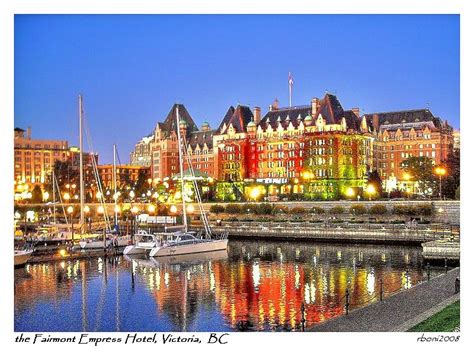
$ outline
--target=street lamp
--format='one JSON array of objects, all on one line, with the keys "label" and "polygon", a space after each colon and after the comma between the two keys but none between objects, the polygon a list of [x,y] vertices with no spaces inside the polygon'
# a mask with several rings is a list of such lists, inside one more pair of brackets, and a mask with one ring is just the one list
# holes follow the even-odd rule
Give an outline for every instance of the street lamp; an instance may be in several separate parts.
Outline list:
[{"label": "street lamp", "polygon": [[366,191],[369,196],[369,200],[371,200],[372,196],[375,195],[376,191],[375,186],[373,184],[369,184],[367,185],[367,189]]},{"label": "street lamp", "polygon": [[350,199],[351,199],[355,196],[355,192],[353,188],[352,187],[348,187],[350,188],[347,188],[346,192],[346,196]]},{"label": "street lamp", "polygon": [[442,197],[442,178],[447,172],[446,168],[445,168],[442,166],[437,166],[434,171],[435,171],[435,174],[438,175],[439,179],[439,198],[441,201]]},{"label": "street lamp", "polygon": [[255,200],[256,203],[259,196],[260,196],[261,192],[259,187],[253,187],[250,192],[250,197]]}]

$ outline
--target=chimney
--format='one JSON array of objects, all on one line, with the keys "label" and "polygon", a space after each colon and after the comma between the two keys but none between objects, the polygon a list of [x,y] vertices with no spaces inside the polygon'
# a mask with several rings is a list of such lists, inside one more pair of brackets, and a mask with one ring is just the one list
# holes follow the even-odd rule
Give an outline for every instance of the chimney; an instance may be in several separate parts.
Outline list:
[{"label": "chimney", "polygon": [[372,122],[375,129],[376,130],[378,131],[379,127],[379,118],[378,114],[374,114],[372,118]]},{"label": "chimney", "polygon": [[27,139],[31,139],[31,128],[29,125],[27,128],[26,137]]},{"label": "chimney", "polygon": [[279,109],[279,102],[277,98],[273,101],[273,102],[271,106],[271,110],[270,108],[271,111],[275,111]]},{"label": "chimney", "polygon": [[351,109],[354,114],[358,117],[360,117],[360,111],[359,107],[355,107]]},{"label": "chimney", "polygon": [[261,117],[261,111],[260,107],[254,107],[253,113],[254,115],[254,121],[257,125],[260,121]]},{"label": "chimney", "polygon": [[313,118],[316,118],[318,110],[320,103],[318,98],[314,97],[311,101],[311,114]]}]

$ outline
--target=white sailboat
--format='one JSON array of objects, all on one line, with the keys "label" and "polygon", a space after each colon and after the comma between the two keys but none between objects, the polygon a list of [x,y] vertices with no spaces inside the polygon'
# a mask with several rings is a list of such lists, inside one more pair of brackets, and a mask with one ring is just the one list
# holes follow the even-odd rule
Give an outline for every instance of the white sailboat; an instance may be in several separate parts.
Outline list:
[{"label": "white sailboat", "polygon": [[14,266],[17,267],[25,265],[31,256],[34,250],[30,249],[28,250],[15,250],[14,253]]},{"label": "white sailboat", "polygon": [[[186,153],[185,138],[182,138],[180,127],[180,120],[178,107],[176,107],[176,129],[178,140],[178,150],[180,166],[181,191],[183,219],[183,225],[172,228],[179,230],[173,233],[161,233],[157,236],[143,232],[137,235],[140,239],[135,238],[135,244],[125,248],[124,254],[148,253],[149,257],[175,256],[209,252],[227,250],[228,240],[226,236],[219,239],[213,239],[208,219],[203,207],[199,190],[196,180],[192,180],[195,188],[197,201],[205,229],[205,238],[199,238],[196,237],[188,231],[186,208],[185,188],[183,172],[183,157]],[[190,159],[186,156],[188,163],[190,172],[194,177],[194,170]]]}]

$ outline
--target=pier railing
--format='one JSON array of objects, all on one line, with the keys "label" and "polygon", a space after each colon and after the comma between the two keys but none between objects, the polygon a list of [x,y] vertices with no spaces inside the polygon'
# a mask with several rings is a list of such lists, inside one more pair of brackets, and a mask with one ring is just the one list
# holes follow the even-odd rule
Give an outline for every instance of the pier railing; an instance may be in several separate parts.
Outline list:
[{"label": "pier railing", "polygon": [[385,225],[364,224],[355,226],[349,223],[335,224],[328,223],[320,224],[314,224],[305,222],[301,223],[286,223],[282,224],[247,222],[249,223],[233,223],[214,227],[213,232],[218,234],[225,232],[231,236],[254,237],[283,238],[299,238],[327,240],[352,240],[408,242],[418,242],[423,243],[429,241],[446,238],[453,239],[457,239],[458,235],[452,232],[450,228],[445,225],[417,225],[409,228],[404,225]]}]

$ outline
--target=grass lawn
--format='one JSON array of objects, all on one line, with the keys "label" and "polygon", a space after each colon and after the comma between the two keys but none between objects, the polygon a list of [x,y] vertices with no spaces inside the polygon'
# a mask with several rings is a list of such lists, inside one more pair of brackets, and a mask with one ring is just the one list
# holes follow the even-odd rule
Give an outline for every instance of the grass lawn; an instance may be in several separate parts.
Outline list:
[{"label": "grass lawn", "polygon": [[409,331],[416,332],[450,332],[456,327],[460,326],[460,301],[458,301],[448,306],[439,312],[410,329]]}]

